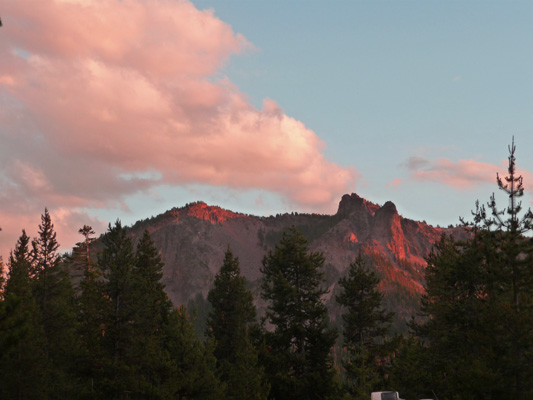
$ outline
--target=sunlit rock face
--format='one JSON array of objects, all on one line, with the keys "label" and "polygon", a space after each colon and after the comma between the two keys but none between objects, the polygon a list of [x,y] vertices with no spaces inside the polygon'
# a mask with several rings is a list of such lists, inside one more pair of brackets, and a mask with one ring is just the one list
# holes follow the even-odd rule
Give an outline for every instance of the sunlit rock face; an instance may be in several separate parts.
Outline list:
[{"label": "sunlit rock face", "polygon": [[[292,213],[268,217],[258,217],[235,212],[198,202],[170,210],[156,217],[136,223],[130,230],[137,239],[145,229],[149,230],[161,253],[165,266],[163,279],[168,294],[175,304],[184,304],[200,293],[205,297],[222,263],[226,249],[230,246],[235,256],[239,258],[242,273],[249,280],[257,299],[262,259],[268,250],[272,249],[280,238],[282,230],[294,225],[309,239],[310,250],[323,252],[325,259],[326,285],[333,292],[337,291],[336,283],[359,254],[367,256],[371,268],[377,271],[382,280],[381,287],[385,294],[388,308],[398,312],[400,319],[409,316],[419,295],[423,292],[425,261],[433,245],[444,232],[456,235],[464,235],[461,228],[437,228],[427,224],[403,218],[390,200],[381,206],[368,201],[354,193],[342,197],[336,215],[325,215]],[[335,312],[335,304],[329,304],[330,308]],[[329,295],[330,303],[335,298]]]},{"label": "sunlit rock face", "polygon": [[212,224],[220,224],[224,223],[229,219],[242,217],[244,215],[235,213],[231,211],[225,210],[217,206],[209,206],[203,202],[197,202],[197,203],[190,205],[187,210],[187,215],[208,221]]}]

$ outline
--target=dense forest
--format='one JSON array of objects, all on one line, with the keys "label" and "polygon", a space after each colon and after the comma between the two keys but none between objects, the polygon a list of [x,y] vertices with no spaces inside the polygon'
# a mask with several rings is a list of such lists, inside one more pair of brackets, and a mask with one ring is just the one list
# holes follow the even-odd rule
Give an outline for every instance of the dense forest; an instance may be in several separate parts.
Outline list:
[{"label": "dense forest", "polygon": [[533,215],[530,210],[523,211],[519,199],[524,193],[522,177],[516,175],[514,143],[510,148],[508,175],[497,179],[498,188],[508,195],[509,205],[500,210],[493,194],[486,206],[477,203],[472,222],[462,221],[471,234],[466,241],[443,235],[426,261],[426,293],[420,298],[420,313],[412,316],[408,334],[400,335],[392,330],[393,314],[384,310],[378,275],[364,254],[354,260],[338,283],[341,289],[334,299],[343,309],[341,329],[333,327],[324,302],[324,254],[310,251],[306,237],[295,227],[285,230],[273,249],[265,254],[262,264],[261,299],[266,305],[264,316],[257,313],[253,297],[240,270],[238,255],[228,248],[207,298],[210,307],[204,332],[195,332],[195,309],[172,305],[161,282],[163,262],[147,230],[135,246],[126,228],[118,221],[110,226],[97,245],[90,225],[78,229],[82,239],[71,254],[61,256],[50,214],[45,209],[36,239],[30,239],[23,230],[10,255],[0,263],[0,399],[269,399],[369,399],[373,390],[396,390],[405,398],[523,400],[533,397],[533,244],[530,233],[533,228]]}]

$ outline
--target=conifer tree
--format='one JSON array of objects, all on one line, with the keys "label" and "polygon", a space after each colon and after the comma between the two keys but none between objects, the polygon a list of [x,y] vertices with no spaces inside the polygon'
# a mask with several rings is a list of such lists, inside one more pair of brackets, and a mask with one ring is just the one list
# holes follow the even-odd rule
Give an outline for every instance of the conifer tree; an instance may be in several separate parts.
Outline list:
[{"label": "conifer tree", "polygon": [[167,337],[166,346],[171,360],[168,378],[164,380],[163,391],[167,398],[198,400],[224,400],[224,386],[218,379],[216,375],[216,359],[213,354],[213,347],[210,341],[205,344],[195,336],[193,326],[188,317],[185,307],[179,307],[178,309],[174,309],[170,315],[169,323],[166,328]]},{"label": "conifer tree", "polygon": [[47,348],[47,342],[41,322],[42,320],[39,308],[32,292],[30,277],[31,260],[28,246],[30,240],[24,230],[9,258],[9,275],[5,289],[4,312],[0,319],[0,398],[33,399],[45,399],[50,396],[49,383],[51,367],[48,361]]},{"label": "conifer tree", "polygon": [[47,208],[41,217],[41,223],[39,226],[39,236],[31,242],[33,249],[32,253],[33,259],[32,272],[36,281],[35,290],[38,297],[40,306],[44,321],[51,319],[49,307],[50,295],[50,287],[55,285],[56,281],[54,274],[59,263],[59,255],[57,252],[59,245],[56,239],[56,233],[52,224],[50,215]]},{"label": "conifer tree", "polygon": [[239,259],[234,257],[228,246],[223,264],[219,272],[215,277],[214,287],[208,292],[208,299],[212,306],[212,310],[208,317],[208,324],[207,336],[215,340],[215,355],[220,373],[221,379],[226,385],[226,399],[236,400],[267,399],[269,388],[265,381],[263,368],[258,365],[258,355],[250,340],[249,332],[250,326],[256,321],[256,311],[253,301],[252,293],[245,288],[245,279],[240,273]]},{"label": "conifer tree", "polygon": [[51,217],[46,208],[42,216],[37,238],[32,241],[32,280],[33,292],[41,311],[42,323],[47,340],[47,349],[53,368],[54,375],[51,379],[50,386],[52,392],[58,396],[71,397],[78,391],[73,376],[74,367],[72,363],[79,351],[79,343],[76,335],[77,329],[76,302],[75,295],[67,265],[63,263],[57,251],[59,247]]},{"label": "conifer tree", "polygon": [[103,378],[98,390],[103,392],[108,398],[126,398],[137,386],[137,366],[131,361],[131,351],[135,334],[136,306],[134,287],[134,270],[136,262],[132,241],[119,220],[113,226],[109,225],[107,233],[102,239],[104,248],[99,258],[99,264],[103,270],[106,281],[104,291],[108,301],[107,311],[104,317],[105,334],[103,338],[102,345],[107,358],[103,373]]},{"label": "conifer tree", "polygon": [[476,203],[473,223],[464,223],[472,229],[472,239],[457,243],[452,238],[443,238],[429,258],[426,271],[427,295],[423,297],[422,310],[429,320],[415,329],[428,343],[428,351],[442,360],[437,370],[435,386],[441,384],[442,393],[458,398],[515,399],[521,400],[533,396],[533,365],[530,358],[533,353],[533,284],[531,267],[533,259],[531,239],[524,235],[533,228],[533,215],[529,209],[521,216],[521,204],[519,199],[524,193],[522,177],[517,175],[515,161],[514,139],[509,149],[508,176],[502,179],[497,175],[497,186],[507,194],[509,201],[507,209],[498,210],[494,193],[486,207]]},{"label": "conifer tree", "polygon": [[389,344],[386,339],[394,314],[386,312],[382,307],[383,295],[378,289],[379,279],[376,274],[368,269],[362,256],[358,256],[355,262],[351,263],[347,275],[339,280],[339,285],[343,290],[335,299],[345,310],[342,315],[343,325],[343,344],[348,357],[342,362],[349,382],[348,389],[355,399],[366,399],[369,393],[383,387],[386,372],[383,368],[384,360],[389,354]]},{"label": "conifer tree", "polygon": [[83,269],[83,277],[79,285],[78,307],[77,311],[78,319],[78,335],[80,342],[80,348],[79,363],[77,363],[77,372],[80,378],[80,394],[84,397],[93,398],[97,397],[102,377],[105,355],[102,342],[105,334],[105,317],[108,313],[109,301],[104,291],[105,283],[102,278],[102,272],[100,266],[91,259],[91,245],[94,240],[91,236],[94,232],[90,226],[85,225],[78,232],[83,235],[85,240],[77,244],[69,261],[73,269],[81,265]]},{"label": "conifer tree", "polygon": [[91,267],[90,250],[90,245],[95,239],[91,236],[95,234],[95,232],[90,225],[85,225],[77,231],[82,234],[85,240],[84,241],[83,246],[79,246],[84,250],[80,251],[80,255],[84,258],[86,270],[90,271]]},{"label": "conifer tree", "polygon": [[523,176],[517,174],[515,152],[514,136],[512,143],[509,147],[508,166],[508,175],[502,179],[497,173],[496,179],[498,188],[508,196],[508,206],[501,210],[497,207],[494,193],[487,205],[491,215],[487,215],[485,208],[477,206],[474,215],[474,231],[483,238],[487,246],[498,251],[494,256],[496,261],[487,265],[486,272],[487,288],[484,295],[492,311],[510,308],[501,314],[501,321],[507,326],[502,331],[499,340],[508,345],[498,349],[500,356],[498,361],[506,364],[505,378],[510,380],[512,398],[521,400],[533,396],[533,366],[530,361],[533,350],[533,272],[533,244],[530,238],[524,236],[533,230],[533,212],[529,208],[522,214],[522,204],[520,199],[524,194]]},{"label": "conifer tree", "polygon": [[133,359],[139,368],[138,392],[150,396],[161,395],[161,390],[165,367],[169,364],[169,357],[165,347],[165,328],[169,323],[170,314],[173,306],[164,290],[164,285],[162,281],[164,264],[158,251],[148,231],[145,231],[137,246],[136,253],[136,263],[134,267],[134,286],[136,315],[135,320],[135,334],[131,349]]},{"label": "conifer tree", "polygon": [[332,361],[331,352],[337,333],[328,327],[328,314],[321,297],[328,292],[322,288],[324,256],[320,253],[309,252],[307,241],[296,228],[292,227],[283,232],[283,236],[274,251],[269,251],[263,260],[262,298],[267,302],[266,322],[273,326],[273,331],[265,333],[267,349],[266,358],[266,371],[271,384],[271,397],[278,399],[320,399],[335,398],[336,394],[335,374]]}]

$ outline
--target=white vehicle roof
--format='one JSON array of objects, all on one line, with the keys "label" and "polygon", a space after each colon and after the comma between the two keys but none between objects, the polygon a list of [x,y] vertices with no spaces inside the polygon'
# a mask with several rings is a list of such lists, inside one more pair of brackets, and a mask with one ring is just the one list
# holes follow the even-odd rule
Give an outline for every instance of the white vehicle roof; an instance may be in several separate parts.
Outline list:
[{"label": "white vehicle roof", "polygon": [[395,391],[384,391],[380,392],[372,392],[371,395],[371,400],[404,400],[399,397],[399,393]]}]

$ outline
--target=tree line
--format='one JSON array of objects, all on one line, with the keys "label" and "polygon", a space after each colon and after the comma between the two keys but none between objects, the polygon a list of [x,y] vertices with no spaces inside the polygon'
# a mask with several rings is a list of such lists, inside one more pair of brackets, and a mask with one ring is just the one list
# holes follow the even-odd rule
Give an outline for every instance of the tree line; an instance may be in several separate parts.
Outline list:
[{"label": "tree line", "polygon": [[[356,257],[338,283],[340,290],[333,298],[342,308],[342,329],[333,329],[323,298],[331,294],[324,288],[323,253],[309,251],[307,239],[294,227],[285,230],[273,249],[262,260],[261,301],[267,306],[264,315],[258,316],[252,295],[240,270],[239,261],[229,247],[207,298],[211,307],[204,336],[195,335],[190,309],[172,306],[161,282],[163,262],[147,230],[135,246],[125,227],[117,220],[101,239],[101,252],[94,256],[94,230],[86,225],[78,231],[84,238],[67,257],[59,255],[55,231],[47,209],[42,216],[37,238],[31,240],[23,231],[5,265],[7,274],[0,277],[0,398],[5,399],[279,399],[369,399],[372,390],[397,390],[404,398],[475,399],[525,399],[533,396],[533,242],[527,234],[533,227],[533,215],[529,209],[522,214],[519,199],[524,193],[522,177],[516,175],[514,142],[510,149],[508,176],[496,182],[509,198],[509,206],[499,211],[493,194],[486,208],[477,204],[472,222],[463,222],[472,235],[462,242],[444,235],[427,259],[426,290],[420,301],[421,313],[413,316],[408,335],[400,336],[391,332],[393,314],[384,310],[379,277],[363,254]],[[73,284],[72,270],[81,270],[84,275]]]}]

